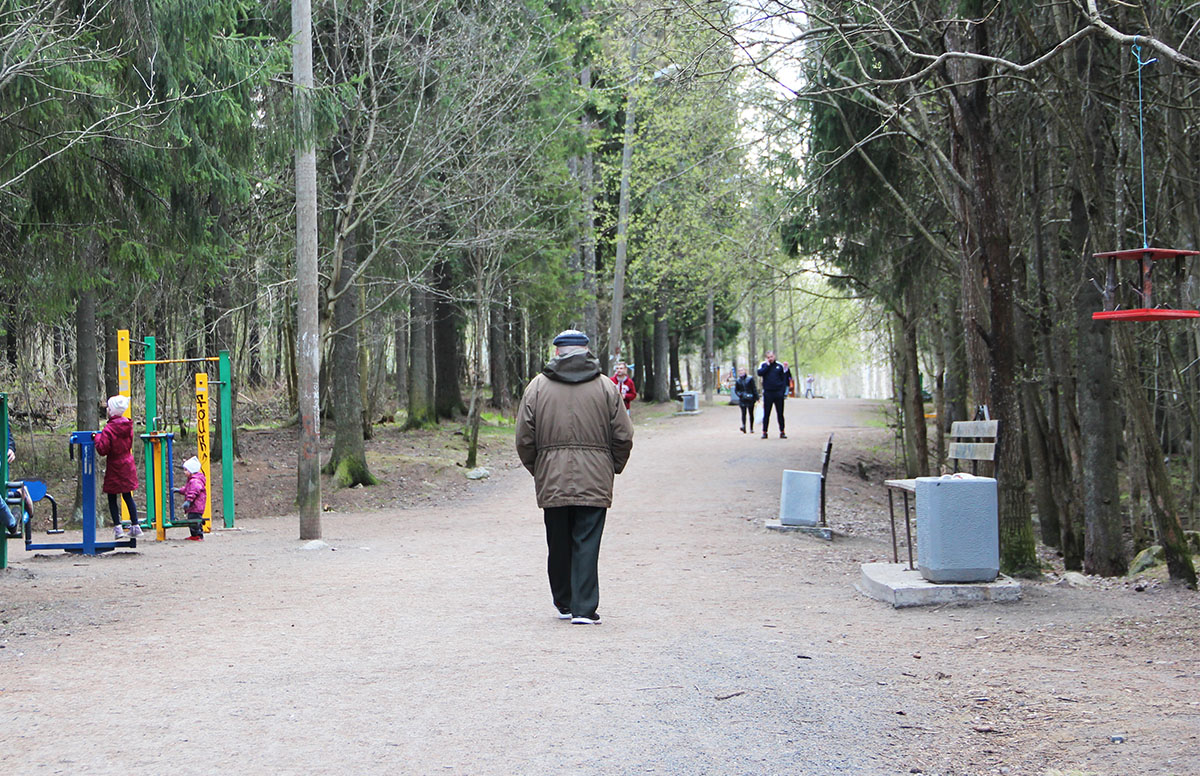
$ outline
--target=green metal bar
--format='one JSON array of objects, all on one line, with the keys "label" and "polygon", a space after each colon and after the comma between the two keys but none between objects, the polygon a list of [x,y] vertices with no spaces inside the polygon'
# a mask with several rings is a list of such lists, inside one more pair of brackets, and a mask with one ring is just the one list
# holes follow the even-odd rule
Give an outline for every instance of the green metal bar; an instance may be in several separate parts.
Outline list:
[{"label": "green metal bar", "polygon": [[221,422],[222,452],[222,482],[224,527],[234,528],[234,494],[233,461],[234,457],[233,436],[234,421],[232,415],[231,380],[231,365],[230,354],[226,349],[219,352],[219,401]]},{"label": "green metal bar", "polygon": [[[149,361],[144,371],[146,433],[151,434],[158,430],[156,425],[157,411],[157,387],[155,359],[156,355],[156,338],[148,335],[144,341],[144,354]],[[150,527],[154,526],[152,511],[156,502],[155,495],[160,483],[155,481],[153,461],[153,445],[144,442],[146,506],[146,514],[143,520]]]},{"label": "green metal bar", "polygon": [[[9,426],[8,398],[6,393],[0,393],[0,439],[3,439],[4,454],[0,456],[0,482],[4,489],[4,498],[7,499],[7,483],[9,479],[9,469],[7,457]],[[8,546],[7,529],[5,528],[0,536],[0,569],[7,569],[8,557]]]}]

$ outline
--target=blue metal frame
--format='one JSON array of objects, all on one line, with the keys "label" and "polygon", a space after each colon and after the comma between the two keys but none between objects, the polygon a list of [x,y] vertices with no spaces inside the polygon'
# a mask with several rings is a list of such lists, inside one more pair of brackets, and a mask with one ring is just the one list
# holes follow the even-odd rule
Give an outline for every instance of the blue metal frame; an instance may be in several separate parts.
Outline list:
[{"label": "blue metal frame", "polygon": [[86,431],[71,432],[69,443],[73,458],[75,453],[74,447],[79,446],[79,466],[81,489],[83,532],[83,541],[78,543],[65,542],[61,543],[33,544],[30,540],[30,534],[26,534],[26,550],[47,550],[60,549],[67,552],[92,556],[124,547],[136,548],[136,537],[125,540],[100,542],[96,541],[96,521],[95,502],[96,498],[94,432]]}]

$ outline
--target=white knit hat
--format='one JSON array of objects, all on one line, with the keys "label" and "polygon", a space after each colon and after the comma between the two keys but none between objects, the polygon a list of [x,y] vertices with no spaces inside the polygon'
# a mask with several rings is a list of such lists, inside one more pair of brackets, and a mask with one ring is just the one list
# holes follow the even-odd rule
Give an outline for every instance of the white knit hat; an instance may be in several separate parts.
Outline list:
[{"label": "white knit hat", "polygon": [[115,395],[108,398],[107,405],[108,417],[113,418],[123,415],[130,407],[130,399],[122,395]]},{"label": "white knit hat", "polygon": [[201,466],[200,462],[196,456],[192,456],[183,463],[183,468],[191,474],[195,474],[201,470]]}]

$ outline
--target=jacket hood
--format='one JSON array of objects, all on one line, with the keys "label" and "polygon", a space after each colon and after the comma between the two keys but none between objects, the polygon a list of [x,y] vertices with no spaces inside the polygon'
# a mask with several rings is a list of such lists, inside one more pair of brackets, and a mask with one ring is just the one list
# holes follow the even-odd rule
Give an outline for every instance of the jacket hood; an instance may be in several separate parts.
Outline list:
[{"label": "jacket hood", "polygon": [[558,382],[571,383],[581,383],[589,381],[597,377],[601,374],[600,364],[596,356],[589,352],[583,353],[576,353],[564,356],[557,356],[545,365],[543,372],[547,377]]}]

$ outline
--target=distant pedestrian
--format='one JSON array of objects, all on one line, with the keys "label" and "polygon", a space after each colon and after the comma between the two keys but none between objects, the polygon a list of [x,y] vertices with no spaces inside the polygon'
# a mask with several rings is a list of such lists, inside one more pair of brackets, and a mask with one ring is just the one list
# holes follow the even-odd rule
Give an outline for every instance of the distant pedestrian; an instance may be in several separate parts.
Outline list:
[{"label": "distant pedestrian", "polygon": [[556,355],[527,386],[517,412],[516,448],[523,465],[534,475],[537,503],[544,513],[548,551],[547,568],[553,603],[560,619],[570,619],[573,624],[599,624],[598,555],[607,509],[611,505],[614,475],[623,471],[632,447],[633,429],[629,414],[623,410],[621,394],[609,379],[602,379],[599,361],[587,348],[589,338],[582,332],[567,329],[555,337]]},{"label": "distant pedestrian", "polygon": [[123,500],[129,512],[131,523],[130,536],[139,537],[142,533],[132,493],[138,486],[137,472],[132,453],[133,425],[131,420],[123,415],[130,407],[130,398],[120,395],[109,397],[107,404],[108,420],[103,430],[94,436],[96,452],[107,457],[106,467],[102,490],[107,496],[109,509],[114,528],[114,539],[119,540],[126,538],[122,523],[118,496]]},{"label": "distant pedestrian", "polygon": [[813,374],[808,374],[805,379],[805,387],[804,398],[815,398],[814,385],[815,380]]},{"label": "distant pedestrian", "polygon": [[615,367],[614,374],[610,379],[616,385],[623,400],[626,411],[630,411],[631,403],[637,396],[636,388],[632,379],[629,375],[627,365],[620,361]]},{"label": "distant pedestrian", "polygon": [[737,397],[741,410],[741,431],[746,434],[747,428],[747,420],[749,423],[749,432],[754,433],[753,424],[755,409],[759,397],[757,385],[754,377],[748,375],[746,368],[739,368],[737,381],[734,385],[734,391]]},{"label": "distant pedestrian", "polygon": [[762,378],[763,417],[762,426],[762,438],[767,439],[771,409],[775,408],[781,439],[786,439],[784,415],[784,404],[792,377],[787,362],[777,363],[774,351],[768,351],[756,374]]},{"label": "distant pedestrian", "polygon": [[196,456],[192,456],[181,465],[189,473],[184,486],[175,490],[184,497],[183,507],[189,526],[190,535],[187,539],[193,541],[203,541],[203,529],[204,515],[207,504],[207,488],[206,479],[199,460]]}]

